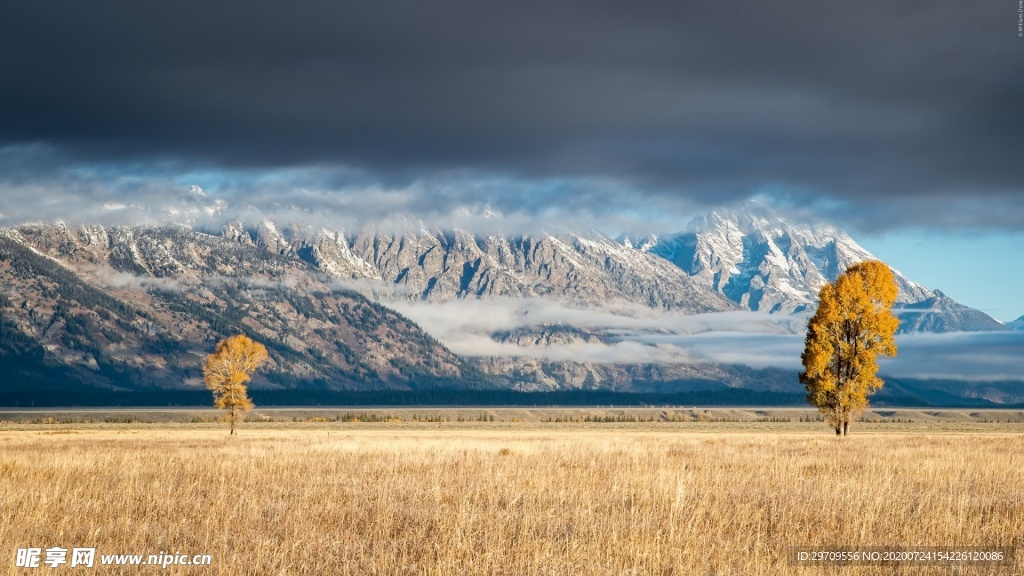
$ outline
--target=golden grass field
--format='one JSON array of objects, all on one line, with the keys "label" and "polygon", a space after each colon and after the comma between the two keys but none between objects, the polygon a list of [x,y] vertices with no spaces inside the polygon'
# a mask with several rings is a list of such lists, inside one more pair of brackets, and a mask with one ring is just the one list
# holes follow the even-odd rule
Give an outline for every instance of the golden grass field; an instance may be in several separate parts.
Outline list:
[{"label": "golden grass field", "polygon": [[[367,423],[246,422],[234,438],[217,424],[0,424],[0,548],[6,556],[0,574],[423,574],[595,574],[758,575],[781,574],[886,574],[894,569],[790,566],[785,549],[799,545],[1024,546],[1024,424],[965,424],[947,420],[916,423],[858,424],[849,438],[836,439],[825,424],[813,422],[612,423],[588,424],[531,422]],[[17,547],[95,547],[99,554],[175,552],[212,555],[212,565],[197,567],[15,568]],[[1014,565],[989,569],[937,567],[906,568],[900,574],[1024,574],[1024,557]]]}]

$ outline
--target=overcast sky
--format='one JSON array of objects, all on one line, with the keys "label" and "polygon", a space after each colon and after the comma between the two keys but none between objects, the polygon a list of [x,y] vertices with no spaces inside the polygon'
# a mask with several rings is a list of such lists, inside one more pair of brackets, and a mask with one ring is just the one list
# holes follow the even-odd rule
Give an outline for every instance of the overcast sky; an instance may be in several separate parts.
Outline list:
[{"label": "overcast sky", "polygon": [[[879,255],[905,271],[925,261],[919,280],[1006,320],[1024,313],[1019,252],[1005,253],[1024,233],[1024,39],[1017,34],[1017,1],[865,0],[854,3],[779,0],[775,2],[465,1],[143,2],[8,2],[0,11],[0,208],[7,222],[31,218],[102,216],[148,201],[195,203],[188,187],[198,184],[212,198],[236,207],[293,208],[379,220],[405,215],[444,219],[462,208],[495,207],[516,222],[585,222],[604,229],[680,229],[691,214],[716,205],[758,196],[781,208],[817,212],[854,232]],[[976,255],[967,274],[946,262],[942,252],[959,251]],[[975,273],[993,293],[949,286]],[[129,209],[123,219],[146,217]]]}]

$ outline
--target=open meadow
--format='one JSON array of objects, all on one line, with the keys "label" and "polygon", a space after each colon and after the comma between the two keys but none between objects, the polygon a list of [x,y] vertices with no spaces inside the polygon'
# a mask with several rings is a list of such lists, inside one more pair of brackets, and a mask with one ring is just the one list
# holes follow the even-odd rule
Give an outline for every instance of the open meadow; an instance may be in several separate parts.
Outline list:
[{"label": "open meadow", "polygon": [[[703,421],[557,421],[551,414],[496,412],[466,409],[448,421],[430,422],[426,410],[364,412],[363,422],[332,421],[330,415],[285,418],[257,414],[232,438],[222,424],[158,418],[153,422],[119,423],[106,417],[40,421],[38,416],[19,420],[8,414],[0,429],[0,543],[5,558],[0,574],[57,573],[118,574],[525,574],[681,574],[888,574],[894,568],[797,566],[788,563],[787,547],[830,545],[863,546],[1024,546],[1024,424],[993,417],[891,417],[886,421],[858,423],[850,437],[838,440],[825,424],[769,415],[745,421],[708,417]],[[96,548],[95,567],[16,568],[16,550],[29,547],[50,548]],[[100,556],[112,554],[210,555],[209,566],[100,566]],[[902,574],[1024,574],[1024,557],[1011,566],[904,567]],[[563,411],[562,420],[581,419],[588,411]]]}]

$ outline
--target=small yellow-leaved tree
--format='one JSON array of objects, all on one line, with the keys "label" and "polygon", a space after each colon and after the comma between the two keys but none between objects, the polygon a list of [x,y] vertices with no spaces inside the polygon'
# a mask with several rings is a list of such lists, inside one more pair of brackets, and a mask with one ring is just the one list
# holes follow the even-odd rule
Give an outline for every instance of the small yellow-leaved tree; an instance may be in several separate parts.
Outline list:
[{"label": "small yellow-leaved tree", "polygon": [[203,369],[204,378],[207,388],[213,392],[215,408],[228,410],[227,418],[230,425],[230,434],[234,435],[236,425],[245,411],[252,408],[253,404],[247,393],[246,385],[249,381],[252,373],[267,361],[268,355],[265,347],[244,335],[240,334],[221,340],[213,353],[209,355]]},{"label": "small yellow-leaved tree", "polygon": [[819,307],[809,323],[802,360],[805,371],[800,374],[800,381],[806,386],[808,402],[817,407],[839,435],[848,435],[850,422],[867,408],[869,395],[882,387],[883,381],[877,377],[879,355],[892,357],[898,352],[893,338],[900,322],[891,312],[898,290],[892,271],[881,261],[868,261],[851,266],[832,283],[825,285],[819,293]]}]

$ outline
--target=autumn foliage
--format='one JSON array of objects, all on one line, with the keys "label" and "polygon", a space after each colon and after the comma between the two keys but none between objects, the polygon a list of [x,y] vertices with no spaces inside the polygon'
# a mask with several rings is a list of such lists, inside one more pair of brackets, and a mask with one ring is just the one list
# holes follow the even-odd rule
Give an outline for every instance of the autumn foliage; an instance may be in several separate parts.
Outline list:
[{"label": "autumn foliage", "polygon": [[817,407],[838,434],[846,435],[851,421],[867,408],[869,395],[882,387],[883,381],[877,376],[879,355],[893,357],[898,351],[893,337],[900,323],[891,311],[898,290],[892,271],[881,261],[868,261],[851,266],[833,283],[827,284],[820,290],[818,310],[809,323],[802,360],[805,371],[799,375],[808,392],[807,401]]},{"label": "autumn foliage", "polygon": [[209,355],[203,369],[206,386],[213,392],[215,408],[228,410],[227,419],[230,425],[230,434],[234,434],[236,425],[244,411],[251,409],[253,404],[247,393],[246,384],[250,381],[252,373],[267,361],[268,355],[265,346],[241,334],[220,341],[214,352]]}]

